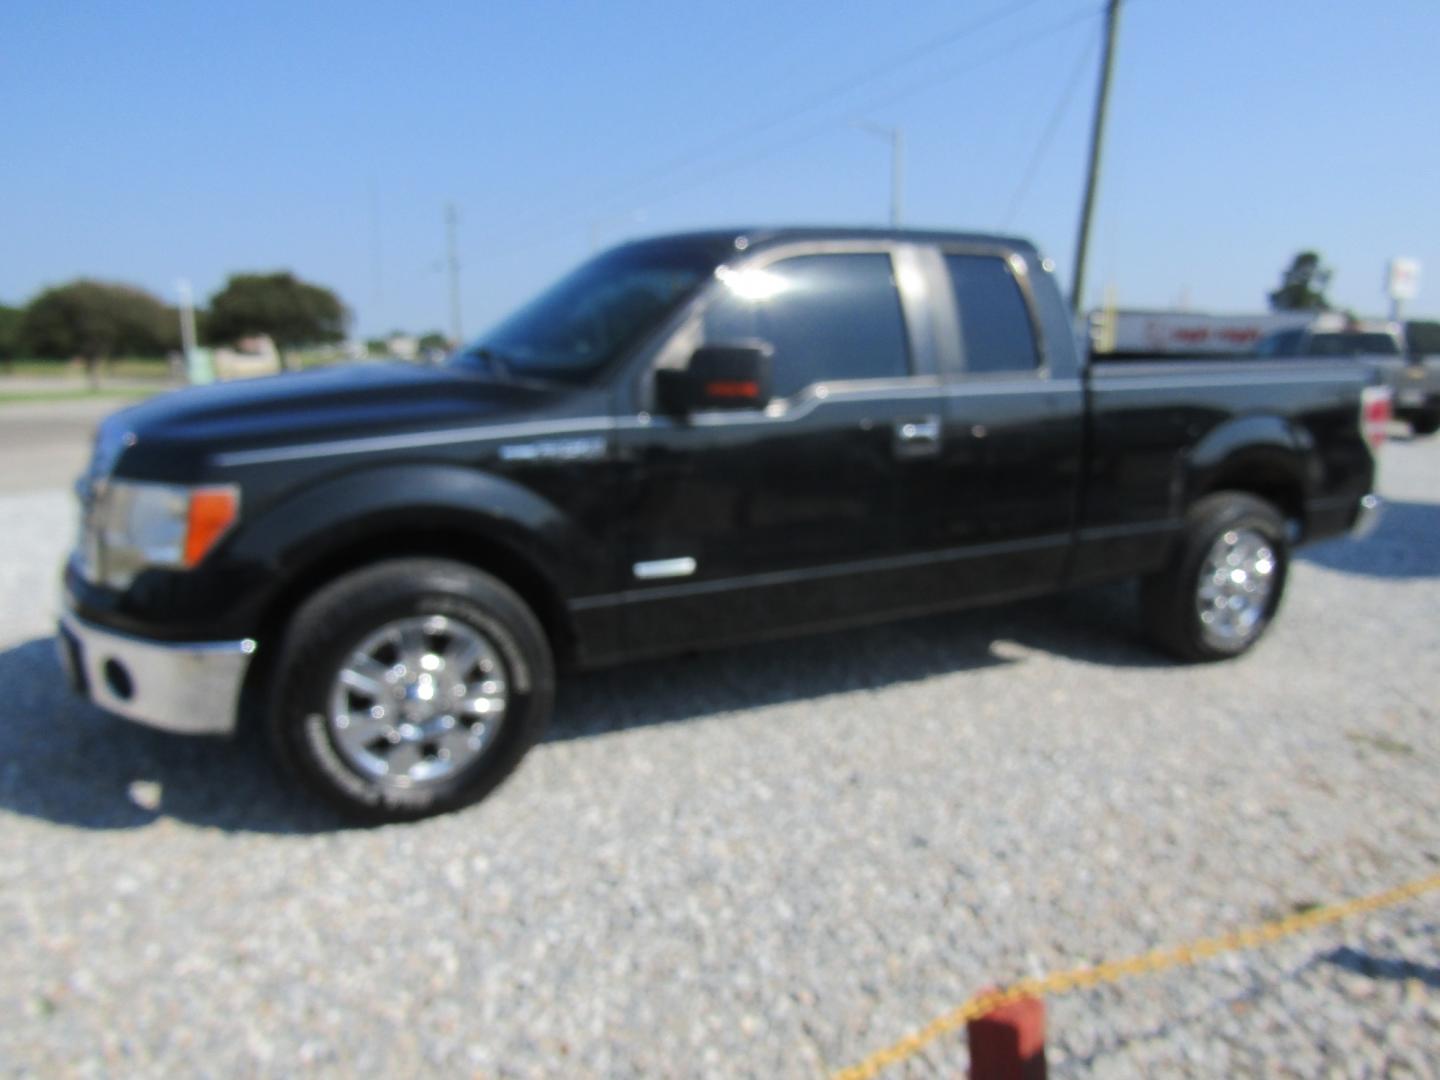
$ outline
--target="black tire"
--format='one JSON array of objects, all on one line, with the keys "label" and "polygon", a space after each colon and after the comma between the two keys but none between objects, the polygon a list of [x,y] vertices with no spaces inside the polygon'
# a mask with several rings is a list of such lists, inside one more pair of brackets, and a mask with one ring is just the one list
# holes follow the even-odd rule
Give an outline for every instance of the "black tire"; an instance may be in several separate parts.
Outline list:
[{"label": "black tire", "polygon": [[[542,734],[553,707],[555,675],[551,649],[541,625],[526,603],[502,581],[463,563],[433,558],[406,558],[381,562],[347,574],[320,589],[299,607],[285,633],[275,669],[267,727],[277,758],[309,788],[354,818],[373,823],[413,820],[475,803],[496,788]],[[371,633],[393,622],[437,615],[483,637],[504,667],[508,694],[496,733],[475,758],[449,775],[416,783],[406,778],[391,781],[370,776],[347,759],[328,718],[332,688],[342,665]]]},{"label": "black tire", "polygon": [[1440,431],[1440,412],[1414,413],[1410,418],[1410,424],[1413,434],[1419,436],[1428,436]]},{"label": "black tire", "polygon": [[[1159,648],[1186,662],[1205,662],[1233,658],[1251,649],[1261,638],[1278,609],[1283,593],[1290,559],[1284,518],[1272,504],[1242,492],[1218,492],[1199,499],[1187,514],[1184,532],[1166,569],[1141,580],[1141,612],[1146,633]],[[1197,605],[1202,567],[1211,548],[1223,536],[1236,529],[1252,530],[1264,538],[1275,560],[1269,594],[1262,615],[1244,639],[1220,644],[1208,632]]]}]

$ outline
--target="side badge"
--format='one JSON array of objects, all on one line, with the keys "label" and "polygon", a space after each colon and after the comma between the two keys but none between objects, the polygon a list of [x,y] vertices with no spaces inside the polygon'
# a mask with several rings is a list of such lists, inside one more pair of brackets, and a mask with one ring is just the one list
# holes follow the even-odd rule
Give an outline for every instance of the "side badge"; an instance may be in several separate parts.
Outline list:
[{"label": "side badge", "polygon": [[563,462],[597,460],[603,459],[607,451],[607,440],[601,436],[549,440],[502,445],[499,449],[499,456],[502,461],[513,462]]},{"label": "side badge", "polygon": [[698,567],[695,558],[683,557],[649,561],[636,563],[633,567],[634,576],[638,579],[643,580],[684,577],[692,575]]}]

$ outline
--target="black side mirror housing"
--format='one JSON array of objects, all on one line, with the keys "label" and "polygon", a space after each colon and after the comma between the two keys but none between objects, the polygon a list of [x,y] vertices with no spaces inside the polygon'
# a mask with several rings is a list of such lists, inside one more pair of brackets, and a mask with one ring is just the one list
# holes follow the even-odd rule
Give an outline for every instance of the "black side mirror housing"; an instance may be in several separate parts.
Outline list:
[{"label": "black side mirror housing", "polygon": [[771,399],[771,364],[772,348],[764,342],[748,341],[726,345],[708,345],[697,348],[684,369],[659,369],[654,373],[658,405],[664,412],[680,415],[698,411],[764,408]]}]

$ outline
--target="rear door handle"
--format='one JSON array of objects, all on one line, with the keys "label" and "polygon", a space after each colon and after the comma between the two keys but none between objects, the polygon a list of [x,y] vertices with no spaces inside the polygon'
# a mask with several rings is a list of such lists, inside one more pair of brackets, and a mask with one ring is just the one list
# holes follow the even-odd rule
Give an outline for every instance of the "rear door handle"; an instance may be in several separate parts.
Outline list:
[{"label": "rear door handle", "polygon": [[941,437],[941,420],[936,414],[897,421],[894,427],[894,449],[897,457],[915,457],[935,455],[939,452]]}]

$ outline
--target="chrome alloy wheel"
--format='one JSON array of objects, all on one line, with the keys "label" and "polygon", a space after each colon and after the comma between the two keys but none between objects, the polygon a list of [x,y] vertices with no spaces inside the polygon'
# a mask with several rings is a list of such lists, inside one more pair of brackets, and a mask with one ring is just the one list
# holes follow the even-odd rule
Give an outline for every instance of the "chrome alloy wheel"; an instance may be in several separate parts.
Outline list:
[{"label": "chrome alloy wheel", "polygon": [[1203,560],[1197,585],[1196,606],[1205,643],[1215,648],[1233,651],[1246,643],[1258,633],[1267,614],[1279,567],[1275,553],[1266,537],[1253,529],[1237,528],[1227,530],[1217,537]]},{"label": "chrome alloy wheel", "polygon": [[469,765],[491,745],[503,724],[508,697],[506,671],[497,649],[485,635],[462,621],[438,615],[403,618],[387,623],[363,639],[343,663],[332,682],[328,725],[335,745],[351,766],[368,778],[409,786],[442,780]]}]

